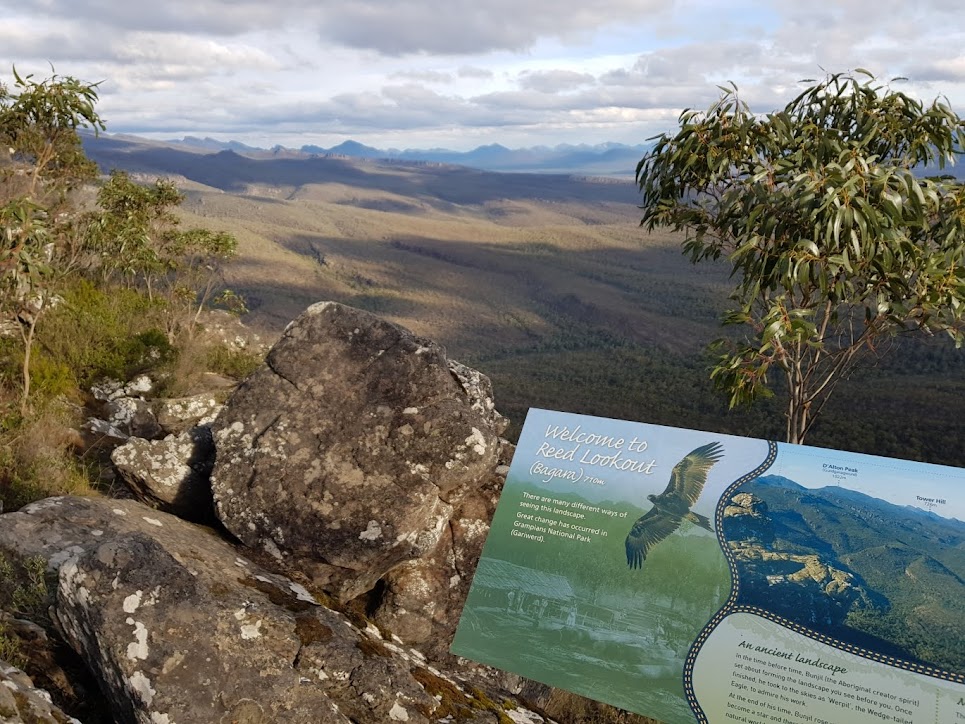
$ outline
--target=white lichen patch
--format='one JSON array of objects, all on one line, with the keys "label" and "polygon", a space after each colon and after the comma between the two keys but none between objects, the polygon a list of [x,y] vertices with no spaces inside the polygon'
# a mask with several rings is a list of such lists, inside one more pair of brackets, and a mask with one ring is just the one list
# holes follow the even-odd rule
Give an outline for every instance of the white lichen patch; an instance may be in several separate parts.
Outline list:
[{"label": "white lichen patch", "polygon": [[462,529],[464,538],[468,541],[484,536],[488,533],[490,527],[487,521],[480,519],[472,519],[459,521],[460,525]]},{"label": "white lichen patch", "polygon": [[170,718],[168,714],[164,713],[156,712],[151,712],[151,724],[174,724]]},{"label": "white lichen patch", "polygon": [[53,497],[32,503],[20,509],[20,512],[30,515],[38,513],[48,508],[61,506],[62,501],[61,497]]},{"label": "white lichen patch", "polygon": [[417,415],[421,410],[417,407],[408,407],[403,410],[402,414],[407,415]]},{"label": "white lichen patch", "polygon": [[85,607],[89,604],[89,591],[82,584],[86,579],[86,575],[77,567],[77,558],[71,558],[63,563],[60,567],[59,572],[59,592],[68,600],[72,600]]},{"label": "white lichen patch", "polygon": [[119,508],[113,508],[112,511],[115,514],[123,517],[127,516],[127,512]]},{"label": "white lichen patch", "polygon": [[125,598],[122,605],[124,612],[130,614],[134,613],[140,605],[143,592],[142,590],[138,590]]},{"label": "white lichen patch", "polygon": [[516,724],[543,724],[546,720],[541,716],[527,709],[518,708],[505,710],[505,714]]},{"label": "white lichen patch", "polygon": [[471,434],[466,438],[465,442],[466,446],[471,448],[478,455],[483,456],[486,452],[486,442],[485,437],[481,431],[475,427],[471,427]]},{"label": "white lichen patch", "polygon": [[106,421],[95,418],[89,418],[82,427],[97,435],[118,439],[128,439],[128,435]]},{"label": "white lichen patch", "polygon": [[262,634],[260,630],[263,623],[264,622],[260,619],[253,624],[243,624],[241,627],[241,636],[243,640],[250,640],[260,638]]},{"label": "white lichen patch", "polygon": [[138,405],[137,401],[129,398],[121,398],[112,402],[111,407],[111,412],[108,421],[111,425],[119,429],[130,425],[138,411]]},{"label": "white lichen patch", "polygon": [[147,642],[148,632],[142,622],[136,621],[132,618],[128,616],[126,623],[135,627],[134,633],[135,641],[128,644],[127,651],[127,657],[132,660],[144,660],[148,657],[149,649]]},{"label": "white lichen patch", "polygon": [[371,704],[376,701],[376,697],[372,694],[368,692],[363,692],[361,697],[366,703]]},{"label": "white lichen patch", "polygon": [[140,375],[133,380],[129,384],[125,386],[124,390],[127,394],[140,393],[145,393],[150,392],[153,388],[153,384],[149,377],[145,375]]},{"label": "white lichen patch", "polygon": [[409,715],[407,711],[399,702],[395,702],[389,713],[389,718],[394,721],[409,721]]},{"label": "white lichen patch", "polygon": [[283,560],[283,554],[273,540],[269,539],[261,539],[261,546],[266,552],[279,561]]},{"label": "white lichen patch", "polygon": [[48,560],[48,567],[52,569],[58,568],[64,563],[70,559],[75,558],[84,552],[84,549],[79,546],[75,545],[67,548],[52,555]]},{"label": "white lichen patch", "polygon": [[159,527],[163,527],[162,521],[152,518],[146,516],[142,516],[143,520],[152,525]]},{"label": "white lichen patch", "polygon": [[128,680],[128,684],[131,691],[145,706],[150,706],[156,693],[151,684],[150,679],[140,671],[135,671]]},{"label": "white lichen patch", "polygon": [[362,531],[358,536],[360,540],[374,541],[382,536],[382,527],[374,520],[369,520],[366,530]]},{"label": "white lichen patch", "polygon": [[317,601],[307,589],[300,585],[294,582],[289,582],[289,588],[295,595],[297,599],[306,602],[316,605],[319,605]]},{"label": "white lichen patch", "polygon": [[458,586],[461,581],[461,576],[457,574],[450,577],[449,582],[449,587],[450,589]]}]

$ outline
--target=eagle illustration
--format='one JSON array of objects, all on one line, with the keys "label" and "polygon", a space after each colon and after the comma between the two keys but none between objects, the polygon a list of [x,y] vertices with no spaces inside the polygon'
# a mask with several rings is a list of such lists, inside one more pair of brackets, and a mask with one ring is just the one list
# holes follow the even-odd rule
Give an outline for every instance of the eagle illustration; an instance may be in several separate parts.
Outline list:
[{"label": "eagle illustration", "polygon": [[696,503],[706,482],[708,471],[722,457],[723,447],[716,441],[694,449],[672,468],[669,485],[660,495],[647,495],[654,506],[634,523],[625,541],[628,566],[632,568],[641,568],[650,549],[674,532],[684,518],[712,532],[710,522],[707,517],[690,511],[690,507]]}]

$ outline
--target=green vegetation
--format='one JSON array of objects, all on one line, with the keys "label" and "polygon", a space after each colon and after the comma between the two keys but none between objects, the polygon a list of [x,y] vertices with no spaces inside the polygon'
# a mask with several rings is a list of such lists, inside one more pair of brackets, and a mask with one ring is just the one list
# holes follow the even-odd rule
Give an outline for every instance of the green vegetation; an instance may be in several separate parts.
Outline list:
[{"label": "green vegetation", "polygon": [[[40,556],[23,559],[12,560],[0,553],[0,611],[7,611],[18,617],[28,618],[34,622],[47,620],[47,603],[46,560]],[[0,615],[0,659],[22,669],[27,665],[28,660],[20,639],[9,629]]]},{"label": "green vegetation", "polygon": [[741,492],[752,493],[767,504],[766,523],[759,524],[770,538],[766,549],[781,553],[817,556],[823,563],[854,575],[854,596],[835,598],[819,586],[788,582],[777,584],[764,578],[773,562],[752,559],[738,565],[742,585],[740,603],[760,605],[809,627],[819,626],[832,637],[905,659],[917,660],[957,673],[965,673],[965,651],[960,623],[965,612],[965,564],[961,552],[965,539],[965,524],[904,506],[900,506],[834,486],[809,490],[778,476],[766,476],[741,486]]},{"label": "green vegetation", "polygon": [[883,340],[913,331],[945,332],[961,347],[965,319],[965,187],[944,180],[920,179],[912,171],[918,165],[937,163],[939,169],[965,151],[965,122],[939,100],[929,106],[875,82],[837,73],[809,87],[783,109],[759,119],[732,87],[707,112],[684,111],[676,136],[663,136],[637,167],[637,179],[644,196],[642,225],[686,231],[683,248],[693,262],[727,257],[737,284],[724,323],[749,327],[743,340],[720,340],[721,355],[710,374],[719,388],[729,393],[731,405],[748,402],[770,392],[768,375],[773,367],[783,379],[787,440],[802,443],[838,383],[865,357],[876,352]]},{"label": "green vegetation", "polygon": [[[731,410],[707,377],[713,361],[702,349],[720,333],[719,322],[732,286],[726,265],[709,261],[693,267],[679,251],[683,235],[660,229],[640,235],[636,188],[632,183],[590,184],[560,177],[497,175],[500,196],[494,197],[484,175],[393,164],[391,174],[374,162],[354,165],[323,159],[279,162],[186,154],[153,147],[142,149],[113,139],[100,152],[97,140],[89,144],[92,156],[174,171],[186,177],[183,222],[229,232],[238,239],[242,261],[225,268],[227,283],[245,296],[251,310],[246,323],[274,335],[310,304],[325,298],[365,308],[443,344],[451,356],[484,372],[493,380],[497,408],[512,420],[509,436],[514,439],[530,406],[777,439],[786,433],[780,402],[783,380],[774,378],[776,397]],[[954,465],[965,465],[965,449],[953,440],[965,415],[965,357],[947,337],[916,337],[880,342],[864,367],[840,386],[806,437],[810,444]],[[380,200],[405,200],[420,213],[376,209]],[[444,203],[450,197],[469,201]]]},{"label": "green vegetation", "polygon": [[243,312],[240,297],[222,290],[223,265],[235,256],[237,243],[229,232],[183,227],[176,210],[185,198],[170,181],[159,179],[145,186],[119,171],[97,186],[97,167],[83,152],[78,129],[104,130],[104,125],[95,111],[98,85],[56,75],[40,81],[13,71],[13,90],[0,86],[0,277],[0,510],[12,510],[40,497],[65,492],[89,492],[97,472],[75,457],[76,433],[72,433],[89,385],[103,376],[126,380],[136,373],[149,372],[172,392],[183,392],[185,384],[210,366],[226,374],[243,373],[253,366],[253,355],[196,339],[203,310],[215,304]]}]

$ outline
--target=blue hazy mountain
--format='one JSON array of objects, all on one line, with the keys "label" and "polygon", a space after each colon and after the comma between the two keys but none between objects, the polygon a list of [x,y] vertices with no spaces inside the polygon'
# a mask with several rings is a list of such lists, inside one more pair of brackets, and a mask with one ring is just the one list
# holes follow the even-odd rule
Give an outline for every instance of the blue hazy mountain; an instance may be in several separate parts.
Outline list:
[{"label": "blue hazy mountain", "polygon": [[614,143],[544,146],[512,149],[498,143],[483,145],[469,151],[455,151],[442,148],[420,149],[381,149],[350,140],[330,147],[308,144],[296,149],[288,149],[276,144],[270,149],[262,149],[231,140],[227,141],[187,136],[181,139],[171,139],[163,143],[213,152],[228,150],[255,155],[266,153],[312,156],[328,156],[378,160],[392,160],[457,165],[485,170],[523,172],[557,173],[633,177],[637,163],[648,150],[649,146]]}]

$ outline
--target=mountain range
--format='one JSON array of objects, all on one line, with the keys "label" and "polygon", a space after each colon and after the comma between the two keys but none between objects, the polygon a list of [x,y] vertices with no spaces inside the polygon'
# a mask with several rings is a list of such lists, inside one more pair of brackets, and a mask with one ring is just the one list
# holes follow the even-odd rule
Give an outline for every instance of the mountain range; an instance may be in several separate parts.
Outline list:
[{"label": "mountain range", "polygon": [[207,137],[186,136],[180,139],[171,139],[164,142],[171,145],[215,152],[228,150],[258,158],[283,156],[290,157],[330,156],[382,160],[392,160],[460,165],[485,170],[509,172],[574,173],[632,177],[637,163],[648,150],[649,146],[612,143],[546,146],[512,149],[499,144],[483,145],[465,152],[441,148],[423,149],[381,149],[348,140],[329,148],[316,145],[304,145],[296,150],[277,145],[269,149],[250,146],[233,140],[222,141]]}]

